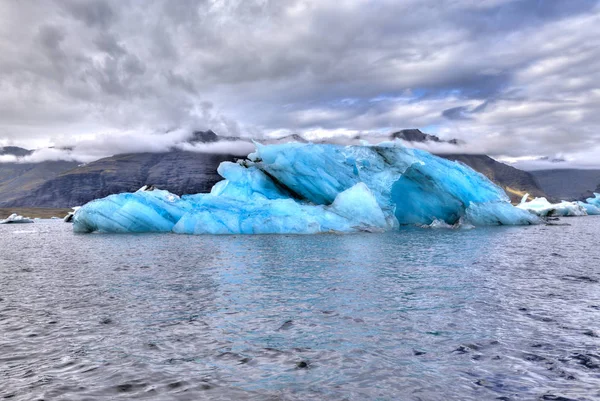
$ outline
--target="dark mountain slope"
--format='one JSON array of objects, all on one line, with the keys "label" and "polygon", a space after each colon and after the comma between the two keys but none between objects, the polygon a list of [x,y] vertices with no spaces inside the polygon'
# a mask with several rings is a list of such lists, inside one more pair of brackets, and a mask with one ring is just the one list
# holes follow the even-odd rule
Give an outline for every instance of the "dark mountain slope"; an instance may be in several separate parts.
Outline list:
[{"label": "dark mountain slope", "polygon": [[9,204],[16,199],[24,197],[48,180],[57,176],[61,173],[79,166],[77,162],[55,161],[48,161],[40,163],[0,163],[0,205],[5,204]]},{"label": "dark mountain slope", "polygon": [[[124,154],[106,158],[81,166],[64,162],[47,162],[36,165],[26,165],[15,163],[0,164],[0,207],[20,206],[35,207],[68,207],[81,205],[91,200],[115,193],[135,191],[145,184],[152,184],[159,188],[165,189],[177,194],[208,192],[213,185],[222,179],[215,170],[222,161],[233,161],[236,156],[178,151],[173,150],[165,153]],[[545,194],[531,174],[498,162],[485,155],[473,155],[456,154],[441,156],[451,160],[458,160],[479,171],[505,189],[513,201],[518,201],[526,191],[533,196],[544,196]],[[414,129],[395,132],[389,137],[398,138],[411,142],[443,142],[438,137]],[[211,143],[223,140],[235,140],[235,138],[220,137],[211,131],[199,131],[194,133],[190,143]],[[307,142],[300,137],[292,137],[288,139]]]},{"label": "dark mountain slope", "polygon": [[0,156],[6,155],[10,155],[20,157],[26,156],[31,154],[34,151],[18,147],[9,146],[5,147],[0,147]]},{"label": "dark mountain slope", "polygon": [[543,170],[530,172],[536,177],[539,184],[549,196],[559,199],[570,200],[580,199],[591,196],[594,189],[600,186],[600,170],[559,169],[553,170]]},{"label": "dark mountain slope", "polygon": [[[61,162],[29,163],[5,162],[0,164],[0,204],[25,195],[34,188],[48,179],[52,178],[64,171],[76,167],[77,163]],[[0,147],[0,156],[14,156],[19,158],[30,155],[34,151],[18,147],[9,146],[5,147]]]},{"label": "dark mountain slope", "polygon": [[418,142],[423,143],[425,142],[448,143],[457,145],[461,142],[456,139],[452,139],[448,141],[441,140],[441,139],[434,135],[424,133],[418,129],[404,129],[390,134],[390,139],[399,139],[410,142]]},{"label": "dark mountain slope", "polygon": [[[18,192],[22,195],[0,203],[1,206],[67,207],[80,205],[97,198],[120,192],[134,191],[146,184],[151,184],[178,194],[208,192],[214,184],[222,179],[215,170],[222,161],[234,161],[234,156],[173,151],[168,153],[148,153],[119,155],[107,158],[64,172],[34,188],[28,193]],[[544,192],[540,190],[533,178],[530,174],[498,162],[484,155],[442,155],[447,159],[461,161],[487,176],[506,190],[513,201],[518,201],[524,192],[528,192],[534,196],[545,196]]]},{"label": "dark mountain slope", "polygon": [[214,184],[222,179],[215,170],[221,161],[234,160],[234,156],[174,151],[166,153],[146,153],[117,155],[99,160],[63,173],[45,182],[26,195],[0,205],[1,206],[68,207],[81,205],[91,200],[115,193],[135,191],[145,184],[152,184],[159,188],[166,189],[179,195],[189,193],[208,192]]}]

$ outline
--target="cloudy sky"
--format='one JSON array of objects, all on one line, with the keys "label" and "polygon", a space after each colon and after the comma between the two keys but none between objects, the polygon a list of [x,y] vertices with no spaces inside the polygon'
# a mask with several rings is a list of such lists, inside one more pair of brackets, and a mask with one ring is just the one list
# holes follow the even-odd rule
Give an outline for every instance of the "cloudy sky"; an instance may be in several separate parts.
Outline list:
[{"label": "cloudy sky", "polygon": [[[600,3],[594,0],[210,0],[145,1],[131,0],[1,0],[0,11],[0,146],[15,145],[31,148],[66,145],[102,149],[103,153],[155,149],[180,139],[193,129],[212,129],[220,134],[259,138],[297,133],[309,138],[389,132],[404,128],[418,128],[446,139],[457,138],[466,142],[464,152],[482,152],[529,167],[549,166],[600,167]],[[566,162],[530,161],[542,157]]]}]

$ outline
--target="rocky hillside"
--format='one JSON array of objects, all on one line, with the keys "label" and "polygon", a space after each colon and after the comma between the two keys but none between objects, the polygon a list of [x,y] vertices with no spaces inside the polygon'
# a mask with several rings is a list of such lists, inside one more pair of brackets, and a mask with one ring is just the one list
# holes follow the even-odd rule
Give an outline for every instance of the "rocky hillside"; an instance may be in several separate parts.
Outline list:
[{"label": "rocky hillside", "polygon": [[447,141],[442,140],[434,135],[424,133],[418,129],[406,129],[399,131],[395,132],[390,135],[390,139],[400,139],[409,142],[431,142],[442,143],[444,142],[457,145],[461,142],[456,139],[452,139]]},{"label": "rocky hillside", "polygon": [[[222,161],[234,161],[236,157],[231,155],[200,153],[173,150],[165,153],[145,153],[116,155],[80,166],[72,162],[47,162],[36,164],[8,163],[0,164],[0,207],[68,207],[81,205],[91,200],[115,193],[134,191],[147,184],[168,190],[179,195],[184,194],[206,192],[222,178],[215,171]],[[453,160],[457,160],[482,173],[505,189],[513,201],[518,201],[526,191],[534,196],[544,196],[545,194],[531,174],[498,162],[485,155],[474,155],[454,154],[440,156]],[[403,130],[391,134],[389,138],[399,138],[409,142],[443,142],[436,137],[417,130]],[[193,133],[190,143],[209,143],[235,139],[219,137],[211,131]],[[23,157],[30,150],[11,150]],[[457,143],[453,139],[447,143]],[[293,137],[289,140],[299,140]]]},{"label": "rocky hillside", "polygon": [[8,146],[6,147],[0,147],[0,156],[9,155],[15,156],[17,157],[21,157],[29,155],[33,152],[32,151],[27,149],[22,148],[18,147]]},{"label": "rocky hillside", "polygon": [[600,170],[557,169],[552,170],[547,170],[533,171],[532,174],[546,193],[553,198],[568,200],[577,200],[584,199],[591,196],[594,191],[600,190]]},{"label": "rocky hillside", "polygon": [[165,153],[152,153],[124,154],[106,158],[61,173],[37,186],[27,194],[0,204],[0,206],[69,207],[81,205],[91,200],[115,193],[135,191],[148,183],[180,195],[191,193],[207,192],[214,184],[222,179],[215,170],[222,161],[233,160],[235,156],[174,151]]},{"label": "rocky hillside", "polygon": [[[59,161],[49,161],[38,163],[0,163],[0,205],[10,205],[17,200],[28,195],[42,184],[64,172],[77,167],[79,163],[75,162]],[[15,147],[5,147],[0,149],[0,156],[9,155],[19,157],[27,156],[33,152],[26,149]]]}]

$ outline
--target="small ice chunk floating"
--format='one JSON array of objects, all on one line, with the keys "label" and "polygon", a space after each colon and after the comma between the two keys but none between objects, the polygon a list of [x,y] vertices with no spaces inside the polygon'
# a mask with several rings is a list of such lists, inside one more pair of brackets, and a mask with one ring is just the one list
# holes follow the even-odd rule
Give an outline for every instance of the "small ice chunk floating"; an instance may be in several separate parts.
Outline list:
[{"label": "small ice chunk floating", "polygon": [[3,220],[0,220],[0,224],[15,224],[30,223],[34,223],[34,220],[31,219],[26,217],[21,216],[15,213],[13,213],[7,218]]},{"label": "small ice chunk floating", "polygon": [[332,232],[347,233],[364,231],[377,232],[392,230],[404,225],[448,225],[452,226],[513,225],[539,224],[543,221],[537,215],[512,205],[504,191],[482,175],[463,164],[446,160],[422,150],[407,148],[390,143],[373,146],[349,146],[290,143],[274,145],[256,144],[257,149],[244,160],[221,163],[217,172],[225,179],[215,185],[210,193],[179,196],[157,189],[112,195],[89,203],[76,211],[73,219],[75,232],[172,232],[186,234],[266,234],[285,233],[308,234]]}]

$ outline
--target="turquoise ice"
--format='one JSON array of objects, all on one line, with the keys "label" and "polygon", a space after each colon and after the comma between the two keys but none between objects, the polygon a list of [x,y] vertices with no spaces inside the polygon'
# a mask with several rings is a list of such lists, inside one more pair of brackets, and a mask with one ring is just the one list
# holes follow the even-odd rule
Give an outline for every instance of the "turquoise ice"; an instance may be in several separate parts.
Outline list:
[{"label": "turquoise ice", "polygon": [[587,203],[595,206],[599,208],[600,208],[600,193],[594,193],[594,197],[588,198],[586,201]]},{"label": "turquoise ice", "polygon": [[292,143],[266,146],[257,144],[256,152],[249,155],[247,160],[221,163],[217,171],[224,179],[213,187],[210,193],[182,196],[159,190],[120,194],[90,202],[77,211],[74,217],[74,230],[80,232],[172,232],[190,234],[262,234],[285,233],[307,234],[331,232],[346,233],[364,231],[372,232],[392,230],[404,225],[427,225],[444,223],[448,225],[519,225],[541,223],[540,219],[532,213],[512,206],[505,192],[482,175],[463,164],[446,160],[421,150],[407,148],[391,143],[374,146],[349,146]]}]

